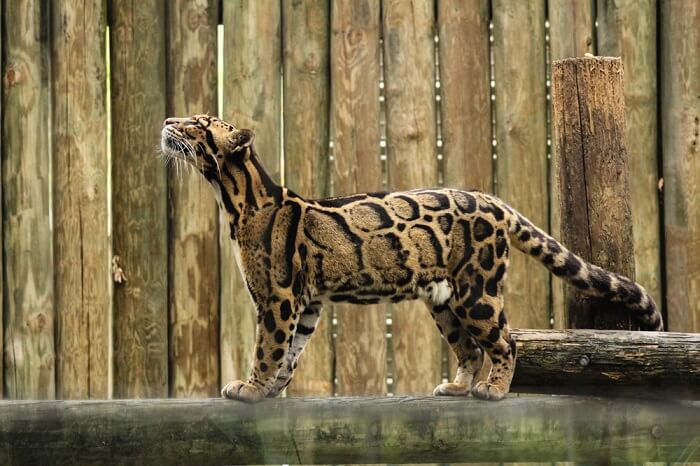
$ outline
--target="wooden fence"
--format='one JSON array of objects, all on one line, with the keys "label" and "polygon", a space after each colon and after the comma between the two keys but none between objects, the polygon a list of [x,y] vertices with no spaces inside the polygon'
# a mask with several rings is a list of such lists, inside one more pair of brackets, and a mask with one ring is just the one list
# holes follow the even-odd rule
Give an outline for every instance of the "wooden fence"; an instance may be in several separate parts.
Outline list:
[{"label": "wooden fence", "polygon": [[[494,191],[541,226],[558,233],[561,221],[551,177],[549,67],[551,60],[587,53],[622,56],[625,67],[625,100],[637,279],[664,305],[670,330],[700,332],[700,160],[697,156],[700,137],[700,3],[694,0],[305,0],[154,0],[21,1],[2,0],[2,287],[0,390],[5,398],[203,397],[216,395],[221,381],[246,376],[255,318],[208,186],[194,175],[168,169],[157,155],[161,122],[166,116],[210,112],[257,131],[256,146],[273,176],[308,197],[381,189],[398,189],[440,184]],[[295,394],[425,394],[450,370],[437,332],[421,304],[357,308],[347,305],[329,308],[289,391]],[[509,275],[508,312],[514,327],[567,328],[561,288],[539,265],[516,255]]]}]

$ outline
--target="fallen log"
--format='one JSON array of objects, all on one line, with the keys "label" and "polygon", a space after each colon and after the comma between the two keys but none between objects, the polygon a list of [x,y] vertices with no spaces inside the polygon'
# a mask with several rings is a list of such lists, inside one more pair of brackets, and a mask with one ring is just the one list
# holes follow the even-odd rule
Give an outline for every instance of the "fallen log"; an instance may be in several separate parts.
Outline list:
[{"label": "fallen log", "polygon": [[649,398],[700,399],[700,334],[595,330],[513,330],[518,350],[516,370],[512,388],[514,392],[631,396]]},{"label": "fallen log", "polygon": [[353,463],[544,462],[567,461],[607,464],[611,463],[680,462],[700,461],[700,402],[638,401],[560,396],[512,397],[500,402],[486,402],[471,398],[405,397],[307,399],[295,398],[268,400],[255,405],[223,400],[160,400],[0,402],[0,465],[83,465],[160,464],[179,465],[202,464],[332,464]]}]

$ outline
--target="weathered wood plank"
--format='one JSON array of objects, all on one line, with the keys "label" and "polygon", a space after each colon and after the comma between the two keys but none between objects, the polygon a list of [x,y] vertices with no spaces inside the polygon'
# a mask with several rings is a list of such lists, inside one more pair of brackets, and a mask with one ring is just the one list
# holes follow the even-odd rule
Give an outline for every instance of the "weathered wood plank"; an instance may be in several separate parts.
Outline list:
[{"label": "weathered wood plank", "polygon": [[588,330],[541,331],[537,330],[514,330],[513,334],[517,342],[518,352],[517,366],[512,388],[515,392],[629,396],[641,396],[647,398],[682,399],[700,399],[700,334],[623,331]]},{"label": "weathered wood plank", "polygon": [[[434,186],[438,183],[436,133],[434,31],[434,4],[432,0],[388,0],[383,3],[383,43],[387,125],[387,159],[390,189],[398,190]],[[441,379],[441,338],[424,303],[415,301],[393,306],[394,390],[396,394],[421,394],[430,393],[435,384]]]},{"label": "weathered wood plank", "polygon": [[[552,90],[553,126],[555,130],[555,155],[558,159],[561,212],[568,222],[562,223],[562,241],[574,252],[586,260],[606,269],[634,279],[634,246],[629,239],[632,235],[628,166],[625,138],[623,83],[623,68],[620,58],[590,58],[557,60],[552,66]],[[573,328],[598,328],[631,329],[631,314],[619,306],[602,303],[571,290],[567,297],[569,321]]]},{"label": "weathered wood plank", "polygon": [[254,405],[223,400],[179,400],[72,402],[0,402],[0,462],[17,466],[41,464],[92,465],[151,464],[341,464],[354,463],[459,462],[566,461],[593,464],[640,464],[646,462],[700,462],[700,449],[696,448],[700,402],[659,402],[559,396],[540,397],[509,398],[496,404],[473,399],[385,397],[373,398],[277,399]]},{"label": "weathered wood plank", "polygon": [[[279,0],[228,0],[223,3],[224,41],[224,81],[223,118],[241,127],[253,129],[256,134],[255,147],[260,158],[274,180],[280,181],[280,148],[281,130],[280,125],[281,89],[281,8]],[[234,258],[229,226],[224,220],[220,226],[221,288],[221,331],[220,350],[221,378],[224,383],[236,379],[247,379],[253,350],[256,313]]]},{"label": "weathered wood plank", "polygon": [[[284,129],[285,185],[302,195],[314,198],[327,196],[329,180],[328,166],[330,74],[329,70],[330,40],[330,3],[326,0],[307,0],[300,2],[282,2],[283,41],[284,101],[283,115]],[[332,309],[327,307],[311,342],[306,348],[300,360],[293,383],[288,389],[289,394],[310,396],[333,395],[333,375],[334,358],[332,336]]]},{"label": "weathered wood plank", "polygon": [[168,395],[168,284],[167,187],[165,165],[154,154],[154,142],[160,139],[159,131],[166,113],[165,20],[165,3],[152,0],[135,4],[124,2],[110,2],[110,29],[113,185],[113,216],[114,254],[120,257],[120,264],[126,275],[126,282],[116,284],[114,294],[114,397],[162,397]]},{"label": "weathered wood plank", "polygon": [[6,396],[10,398],[44,399],[55,397],[55,353],[54,344],[55,318],[53,284],[52,236],[49,213],[50,205],[50,159],[48,133],[49,111],[49,40],[48,4],[40,2],[4,2],[3,19],[4,28],[3,85],[3,143],[2,168],[5,287],[4,313],[5,333],[4,360]]},{"label": "weathered wood plank", "polygon": [[437,10],[441,87],[441,117],[444,164],[444,186],[464,189],[477,189],[487,192],[493,192],[493,174],[491,112],[489,70],[489,5],[487,0],[453,1],[438,1]]},{"label": "weathered wood plank", "polygon": [[56,345],[57,397],[63,399],[107,398],[109,390],[110,357],[110,323],[111,277],[109,272],[110,248],[107,187],[108,165],[106,131],[107,125],[105,39],[106,18],[105,3],[100,0],[84,1],[79,7],[75,2],[63,0],[53,3],[51,80],[52,78],[53,203],[56,319]]},{"label": "weathered wood plank", "polygon": [[[583,56],[587,53],[594,53],[594,0],[574,1],[568,0],[548,0],[549,33],[550,37],[550,61]],[[550,230],[557,238],[561,233],[560,189],[557,184],[558,158],[553,156],[550,160],[549,190],[550,196]],[[566,285],[562,281],[554,279],[551,282],[551,294],[553,327],[560,329],[568,328],[568,314],[566,308]],[[551,141],[555,140],[553,127]],[[551,98],[549,104],[551,113]]]},{"label": "weathered wood plank", "polygon": [[[380,29],[380,2],[376,0],[343,0],[332,2],[332,33],[331,40],[332,52],[331,71],[333,84],[332,93],[332,118],[334,149],[333,177],[335,194],[340,195],[357,192],[382,190],[382,169],[379,157],[380,105],[379,99],[380,59],[379,37]],[[337,305],[336,310],[338,329],[336,351],[337,394],[354,395],[385,394],[387,370],[386,307],[382,305],[363,306]]]},{"label": "weathered wood plank", "polygon": [[[541,228],[548,229],[548,191],[546,145],[546,117],[544,27],[545,10],[543,1],[518,2],[494,0],[492,4],[494,42],[493,46],[496,89],[496,145],[497,158],[495,164],[495,190],[498,195]],[[523,254],[512,254],[506,289],[506,308],[512,327],[549,328],[549,306],[550,280],[547,271],[534,261],[527,260]]]},{"label": "weathered wood plank", "polygon": [[693,0],[665,0],[660,3],[661,21],[661,50],[660,57],[662,140],[664,184],[664,209],[668,321],[668,329],[695,332],[700,332],[700,254],[693,253],[700,247],[700,194],[697,188],[700,184],[700,72],[700,56],[692,51],[700,50],[700,3]]},{"label": "weathered wood plank", "polygon": [[[4,399],[4,351],[5,347],[4,340],[4,295],[4,267],[3,252],[4,246],[3,237],[3,224],[4,220],[3,209],[3,190],[0,184],[0,243],[3,247],[0,247],[0,399]],[[2,89],[4,86],[4,78],[0,83],[0,126],[2,125],[2,115],[4,95]],[[3,42],[3,27],[0,20],[0,57],[4,57]],[[3,140],[3,131],[1,127],[0,128],[0,154],[4,151]],[[2,172],[2,162],[0,159],[0,181],[3,181]],[[0,73],[4,75],[4,71],[0,62]]]},{"label": "weathered wood plank", "polygon": [[661,259],[658,162],[657,59],[657,2],[653,0],[598,0],[597,7],[597,51],[599,55],[621,57],[625,71],[624,90],[626,141],[629,163],[630,203],[632,214],[634,241],[634,257],[636,280],[644,286],[661,308],[663,304],[661,293]]},{"label": "weathered wood plank", "polygon": [[[170,397],[200,397],[215,396],[219,391],[219,298],[217,289],[219,284],[218,251],[218,209],[210,186],[202,181],[199,175],[181,167],[171,166],[169,172],[169,213],[170,223],[169,246],[169,316],[170,338],[169,345]],[[168,115],[184,116],[215,111],[217,106],[216,65],[218,11],[219,2],[215,0],[178,0],[167,5],[169,59],[168,64]]]}]

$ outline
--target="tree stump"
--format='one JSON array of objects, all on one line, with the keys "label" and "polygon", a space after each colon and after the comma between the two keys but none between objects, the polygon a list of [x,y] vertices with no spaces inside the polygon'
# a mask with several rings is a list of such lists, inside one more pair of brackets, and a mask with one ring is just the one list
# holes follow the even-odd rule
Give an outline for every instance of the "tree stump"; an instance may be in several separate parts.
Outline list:
[{"label": "tree stump", "polygon": [[[555,157],[559,157],[557,179],[562,217],[561,238],[568,248],[586,260],[606,269],[635,279],[634,252],[628,173],[628,159],[625,142],[624,98],[623,89],[623,66],[620,58],[586,57],[555,61],[552,66],[552,114],[555,144]],[[633,329],[630,313],[620,306],[603,303],[570,290],[567,294],[567,306],[571,328]]]}]

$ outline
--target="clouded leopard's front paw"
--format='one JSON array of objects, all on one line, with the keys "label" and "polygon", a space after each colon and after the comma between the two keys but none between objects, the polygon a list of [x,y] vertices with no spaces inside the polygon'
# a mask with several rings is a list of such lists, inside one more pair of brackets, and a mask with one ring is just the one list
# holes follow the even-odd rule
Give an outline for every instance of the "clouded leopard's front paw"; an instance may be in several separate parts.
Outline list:
[{"label": "clouded leopard's front paw", "polygon": [[443,383],[437,386],[433,391],[433,396],[468,396],[470,393],[470,386],[466,384],[460,384],[448,382],[449,383]]},{"label": "clouded leopard's front paw", "polygon": [[237,380],[228,383],[222,388],[221,393],[222,397],[234,400],[238,400],[251,403],[259,401],[266,397],[262,388],[253,385],[247,382]]}]

